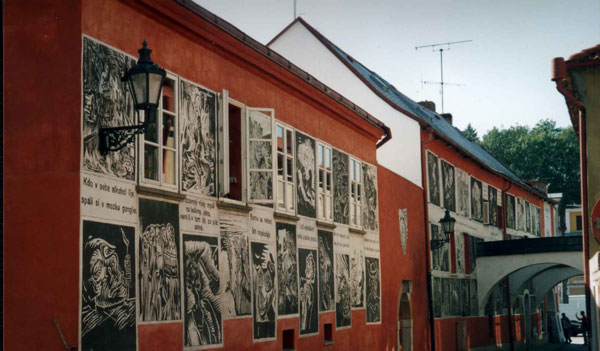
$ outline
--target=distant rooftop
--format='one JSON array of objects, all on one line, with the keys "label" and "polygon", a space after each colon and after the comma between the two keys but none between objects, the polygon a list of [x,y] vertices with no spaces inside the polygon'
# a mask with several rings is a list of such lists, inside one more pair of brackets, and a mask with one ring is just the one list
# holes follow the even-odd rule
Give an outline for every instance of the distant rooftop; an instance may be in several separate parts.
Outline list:
[{"label": "distant rooftop", "polygon": [[[439,114],[424,107],[400,92],[390,83],[355,59],[333,43],[302,19],[298,17],[292,24],[297,21],[301,23],[327,47],[336,56],[343,62],[378,95],[387,102],[419,122],[431,127],[441,138],[469,156],[477,162],[485,166],[494,172],[512,181],[543,198],[548,198],[545,194],[528,184],[516,174],[496,159],[476,143],[470,141],[460,130],[453,126]],[[292,25],[290,24],[284,31]]]}]

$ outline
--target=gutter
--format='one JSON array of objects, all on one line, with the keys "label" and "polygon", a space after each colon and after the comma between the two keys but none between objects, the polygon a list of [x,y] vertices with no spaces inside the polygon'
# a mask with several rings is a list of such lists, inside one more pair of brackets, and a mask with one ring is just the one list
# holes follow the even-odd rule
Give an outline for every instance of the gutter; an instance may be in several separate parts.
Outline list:
[{"label": "gutter", "polygon": [[587,142],[586,127],[586,110],[584,104],[580,101],[567,89],[562,85],[568,80],[567,65],[563,57],[559,57],[552,60],[552,79],[556,84],[557,89],[565,98],[567,105],[571,104],[577,108],[578,111],[577,130],[579,138],[580,156],[580,174],[581,194],[584,226],[583,227],[582,248],[583,246],[583,265],[586,290],[586,315],[590,316],[591,308],[591,300],[589,262],[589,242],[590,238],[589,227],[589,216],[588,195],[587,182],[588,184],[587,169],[587,150],[586,146]]},{"label": "gutter", "polygon": [[385,125],[383,125],[385,135],[384,138],[377,142],[376,147],[378,149],[390,140],[392,139],[392,132],[390,128]]}]

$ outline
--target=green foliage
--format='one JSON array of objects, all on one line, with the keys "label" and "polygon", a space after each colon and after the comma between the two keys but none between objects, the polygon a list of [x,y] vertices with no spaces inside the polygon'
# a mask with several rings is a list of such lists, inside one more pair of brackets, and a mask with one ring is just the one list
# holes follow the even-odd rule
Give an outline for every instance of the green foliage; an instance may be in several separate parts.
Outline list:
[{"label": "green foliage", "polygon": [[480,143],[480,141],[477,132],[472,126],[470,123],[469,123],[465,129],[462,132],[469,140],[476,143]]},{"label": "green foliage", "polygon": [[518,125],[505,129],[494,128],[482,137],[480,145],[492,155],[522,178],[528,180],[542,180],[550,183],[549,192],[563,192],[563,204],[580,203],[580,192],[579,143],[574,131],[571,127],[557,128],[555,122],[551,120],[541,120],[532,128]]}]

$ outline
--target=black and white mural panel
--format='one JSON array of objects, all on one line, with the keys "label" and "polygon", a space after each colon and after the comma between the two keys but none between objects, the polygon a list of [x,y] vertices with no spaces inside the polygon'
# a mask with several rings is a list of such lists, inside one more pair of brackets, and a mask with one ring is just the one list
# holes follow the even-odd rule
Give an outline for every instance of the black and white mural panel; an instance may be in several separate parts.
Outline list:
[{"label": "black and white mural panel", "polygon": [[440,182],[439,161],[438,157],[433,154],[428,152],[427,155],[427,164],[428,184],[429,202],[438,206],[442,205],[441,204],[440,193]]},{"label": "black and white mural panel", "polygon": [[351,323],[351,307],[352,303],[351,298],[350,263],[351,243],[350,234],[348,226],[342,225],[337,225],[333,232],[334,272],[335,302],[336,316],[336,328],[343,328],[350,327]]},{"label": "black and white mural panel", "polygon": [[180,174],[182,191],[196,193],[209,196],[215,196],[216,192],[215,170],[216,164],[216,94],[193,83],[185,80],[180,80],[179,95],[180,108],[179,113],[180,120],[181,170]]},{"label": "black and white mural panel", "polygon": [[333,250],[333,232],[322,230],[318,230],[318,272],[319,282],[318,286],[319,290],[319,311],[322,312],[334,310],[335,306],[334,293],[334,276],[333,267],[334,263]]},{"label": "black and white mural panel", "polygon": [[405,209],[398,209],[399,226],[400,240],[403,254],[406,254],[408,238],[408,219],[407,208],[403,208]]},{"label": "black and white mural panel", "polygon": [[131,143],[120,151],[110,152],[102,156],[99,151],[99,128],[124,126],[136,124],[135,112],[132,97],[126,82],[122,82],[121,78],[129,67],[135,64],[135,59],[91,38],[83,36],[83,46],[82,76],[83,82],[82,103],[83,107],[82,116],[82,129],[83,149],[82,169],[130,181],[135,181],[136,171],[135,144]]},{"label": "black and white mural panel", "polygon": [[455,212],[456,208],[456,192],[455,181],[455,167],[444,161],[441,160],[442,185],[443,193],[443,199],[442,206],[450,211]]},{"label": "black and white mural panel", "polygon": [[[450,243],[444,243],[441,247],[434,249],[433,247],[431,250],[431,254],[432,266],[433,270],[443,271],[450,272],[450,264],[449,253]],[[430,224],[430,240],[440,240],[444,239],[444,235],[441,231],[441,227],[435,224]]]},{"label": "black and white mural panel", "polygon": [[219,214],[220,232],[220,248],[219,265],[221,273],[222,282],[221,287],[221,305],[223,314],[225,318],[242,317],[250,317],[252,310],[252,299],[251,268],[248,232],[249,228],[247,215],[233,212],[222,212]]},{"label": "black and white mural panel", "polygon": [[316,218],[316,182],[315,159],[315,139],[297,131],[296,134],[296,169],[297,191],[297,211],[299,215]]},{"label": "black and white mural panel", "polygon": [[369,257],[365,257],[366,283],[366,323],[380,323],[381,321],[380,274],[379,258]]},{"label": "black and white mural panel", "polygon": [[379,226],[378,219],[378,205],[377,182],[377,167],[364,162],[362,162],[362,172],[364,188],[364,202],[362,212],[363,228],[366,230],[371,230],[373,231],[378,230]]},{"label": "black and white mural panel", "polygon": [[184,325],[184,343],[185,347],[200,346],[223,346],[223,336],[220,280],[219,261],[219,237],[191,235],[184,234],[183,239],[184,285],[185,293],[184,306],[185,310]]},{"label": "black and white mural panel", "polygon": [[349,258],[350,270],[350,298],[353,309],[360,309],[364,308],[365,280],[364,257],[364,239],[362,235],[358,234],[350,234],[350,254]]},{"label": "black and white mural panel", "polygon": [[312,249],[298,248],[299,270],[299,313],[300,327],[299,332],[301,336],[318,334],[319,328],[318,297],[317,254],[317,250]]},{"label": "black and white mural panel", "polygon": [[181,320],[181,303],[179,253],[179,225],[178,204],[141,198],[139,202],[140,212],[139,261],[140,309],[140,321],[145,322]]},{"label": "black and white mural panel", "polygon": [[456,185],[457,207],[456,212],[460,215],[465,217],[469,217],[470,211],[470,178],[469,174],[462,170],[456,167]]},{"label": "black and white mural panel", "polygon": [[471,218],[476,221],[483,222],[483,189],[482,182],[474,178],[471,178]]},{"label": "black and white mural panel", "polygon": [[511,195],[507,194],[506,197],[506,221],[507,227],[512,229],[516,229],[516,210],[515,197]]},{"label": "black and white mural panel", "polygon": [[276,236],[277,244],[276,248],[277,254],[277,271],[278,293],[278,316],[293,315],[298,315],[298,281],[297,250],[296,226],[292,224],[286,223],[276,222]]},{"label": "black and white mural panel", "polygon": [[82,220],[81,277],[81,349],[86,351],[99,350],[136,350],[136,311],[135,256],[135,227]]},{"label": "black and white mural panel", "polygon": [[333,178],[333,218],[336,223],[349,224],[349,160],[348,155],[334,148],[332,151],[333,170],[332,174]]},{"label": "black and white mural panel", "polygon": [[455,244],[456,266],[456,272],[465,274],[466,264],[466,258],[465,247],[464,234],[456,232],[454,236]]}]

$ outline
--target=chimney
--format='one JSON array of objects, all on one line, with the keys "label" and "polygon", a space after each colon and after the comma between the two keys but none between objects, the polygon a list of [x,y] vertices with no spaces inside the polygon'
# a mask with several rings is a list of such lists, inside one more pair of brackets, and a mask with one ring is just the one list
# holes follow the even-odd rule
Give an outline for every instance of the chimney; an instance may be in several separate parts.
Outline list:
[{"label": "chimney", "polygon": [[539,180],[529,180],[525,182],[543,193],[547,196],[548,196],[548,189],[551,183]]},{"label": "chimney", "polygon": [[452,114],[448,113],[444,113],[440,115],[442,116],[440,117],[443,117],[451,126],[453,123],[453,119]]},{"label": "chimney", "polygon": [[432,101],[424,100],[426,101],[422,101],[418,102],[418,104],[434,112],[436,112],[436,107],[434,102]]}]

